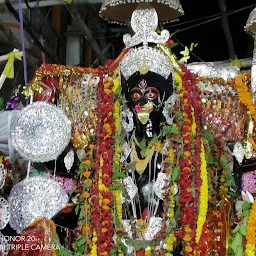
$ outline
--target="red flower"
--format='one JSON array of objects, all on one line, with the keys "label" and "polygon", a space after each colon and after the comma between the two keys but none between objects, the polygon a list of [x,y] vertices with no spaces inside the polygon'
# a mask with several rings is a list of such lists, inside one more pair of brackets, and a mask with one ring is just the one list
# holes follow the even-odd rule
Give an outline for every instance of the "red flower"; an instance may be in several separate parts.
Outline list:
[{"label": "red flower", "polygon": [[144,251],[140,251],[142,250],[136,252],[136,256],[144,256],[144,254],[145,256]]},{"label": "red flower", "polygon": [[166,42],[166,46],[170,46],[169,45],[174,43],[174,42],[170,37]]}]

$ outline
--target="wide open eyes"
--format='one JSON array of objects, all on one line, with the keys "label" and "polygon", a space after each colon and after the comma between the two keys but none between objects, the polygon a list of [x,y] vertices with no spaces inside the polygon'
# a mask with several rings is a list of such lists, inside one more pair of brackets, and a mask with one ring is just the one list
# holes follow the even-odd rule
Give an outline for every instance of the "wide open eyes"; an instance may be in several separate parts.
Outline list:
[{"label": "wide open eyes", "polygon": [[136,101],[142,98],[143,96],[143,95],[140,89],[138,88],[134,88],[131,90],[131,94],[130,94],[133,101]]},{"label": "wide open eyes", "polygon": [[159,92],[156,88],[152,87],[150,87],[145,91],[144,98],[146,99],[153,100],[158,97],[159,93]]},{"label": "wide open eyes", "polygon": [[147,88],[144,92],[144,94],[140,88],[133,88],[131,91],[131,98],[133,101],[137,101],[141,99],[142,97],[149,100],[153,100],[158,97],[159,93],[159,92],[156,88],[152,87]]}]

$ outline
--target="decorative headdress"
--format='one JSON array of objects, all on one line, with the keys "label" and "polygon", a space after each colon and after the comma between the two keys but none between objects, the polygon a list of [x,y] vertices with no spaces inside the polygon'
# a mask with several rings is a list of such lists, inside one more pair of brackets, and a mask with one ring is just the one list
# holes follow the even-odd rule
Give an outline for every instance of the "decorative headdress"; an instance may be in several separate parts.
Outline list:
[{"label": "decorative headdress", "polygon": [[133,47],[141,44],[143,45],[136,48],[131,48],[126,55],[125,55],[120,63],[120,70],[122,74],[126,80],[136,72],[140,71],[141,74],[146,74],[149,70],[156,73],[167,79],[173,70],[172,66],[168,61],[164,53],[160,50],[149,46],[148,43],[152,43],[159,44],[164,43],[168,40],[170,35],[168,31],[166,30],[161,31],[161,34],[156,33],[155,31],[158,25],[158,16],[156,10],[149,4],[140,4],[138,8],[133,12],[131,20],[131,26],[135,33],[133,36],[128,34],[124,35],[123,40],[127,47]]},{"label": "decorative headdress", "polygon": [[115,23],[128,24],[130,21],[131,16],[133,12],[138,6],[141,3],[145,2],[150,3],[155,10],[160,14],[160,22],[167,22],[176,19],[180,16],[184,15],[184,12],[180,3],[179,0],[123,0],[105,0],[101,7],[99,15],[105,20]]}]

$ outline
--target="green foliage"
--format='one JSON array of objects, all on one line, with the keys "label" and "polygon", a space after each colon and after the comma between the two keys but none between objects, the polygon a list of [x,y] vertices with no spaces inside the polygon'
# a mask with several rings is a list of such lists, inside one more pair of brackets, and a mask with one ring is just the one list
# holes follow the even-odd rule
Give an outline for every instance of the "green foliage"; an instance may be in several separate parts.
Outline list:
[{"label": "green foliage", "polygon": [[172,181],[175,182],[178,178],[180,174],[180,166],[176,165],[178,166],[175,166],[172,172]]},{"label": "green foliage", "polygon": [[4,107],[4,98],[2,97],[0,97],[0,111],[2,111]]},{"label": "green foliage", "polygon": [[115,94],[117,96],[119,96],[120,95],[122,90],[121,86],[120,86],[116,89]]}]

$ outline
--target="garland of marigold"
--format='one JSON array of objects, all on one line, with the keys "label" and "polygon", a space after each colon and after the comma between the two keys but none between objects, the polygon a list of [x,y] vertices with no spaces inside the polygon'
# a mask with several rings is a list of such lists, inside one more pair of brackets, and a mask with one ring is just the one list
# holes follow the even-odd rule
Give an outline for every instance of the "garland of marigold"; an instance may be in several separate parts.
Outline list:
[{"label": "garland of marigold", "polygon": [[118,89],[120,88],[120,84],[117,76],[114,80],[113,93],[115,93],[117,97],[116,98],[114,105],[114,116],[115,130],[116,132],[115,137],[116,135],[115,151],[113,159],[113,177],[112,175],[113,183],[113,192],[115,199],[115,205],[116,215],[118,219],[118,224],[115,220],[115,224],[117,228],[121,222],[122,218],[122,211],[121,194],[122,184],[120,180],[120,174],[121,170],[120,161],[122,149],[120,145],[120,129],[121,125],[120,120],[120,107],[119,94]]},{"label": "garland of marigold", "polygon": [[246,83],[247,83],[249,78],[249,74],[245,73],[243,73],[241,74],[235,78],[235,82],[234,84],[238,94],[239,101],[245,106],[246,106],[250,114],[254,121],[256,121],[256,109],[253,103],[252,96],[250,91]]},{"label": "garland of marigold", "polygon": [[[87,148],[86,155],[84,159],[81,163],[77,172],[77,175],[79,179],[78,184],[76,188],[76,193],[81,194],[79,199],[79,203],[76,207],[76,213],[80,209],[77,232],[78,230],[78,236],[76,240],[73,245],[74,248],[82,251],[81,253],[87,253],[89,250],[90,252],[92,234],[91,225],[91,209],[90,205],[91,197],[92,178],[93,162],[93,158],[94,146],[92,142],[90,142]],[[86,242],[84,248],[83,252],[82,250],[81,246],[78,246],[80,240],[82,240],[85,236]]]},{"label": "garland of marigold", "polygon": [[256,252],[256,202],[255,200],[248,220],[247,232],[246,237],[246,242],[247,240],[245,254],[247,256],[255,256]]},{"label": "garland of marigold", "polygon": [[[175,192],[175,188],[173,182],[172,182],[170,186],[170,190],[168,195],[169,197],[168,204],[168,214],[167,218],[170,220],[173,219],[174,216],[175,202],[174,196]],[[166,234],[166,242],[167,246],[166,247],[166,251],[165,256],[173,256],[172,252],[174,248],[173,247],[175,241],[176,241],[175,237],[174,232],[172,229],[170,232]],[[165,164],[165,168],[169,169],[167,170],[170,180],[172,180],[173,169],[172,165],[173,166],[175,160],[174,149],[172,146],[170,146],[168,158],[168,162],[166,163]]]},{"label": "garland of marigold", "polygon": [[193,114],[194,110],[190,102],[190,96],[186,88],[192,83],[188,82],[193,80],[191,76],[185,74],[186,78],[185,80],[183,76],[181,91],[180,89],[181,102],[180,102],[183,115],[183,120],[182,120],[179,128],[181,131],[184,152],[180,160],[180,170],[181,172],[179,176],[178,181],[180,188],[179,194],[180,198],[179,203],[181,211],[180,217],[181,221],[181,230],[180,234],[183,241],[182,245],[184,249],[184,255],[194,255],[195,247],[195,233],[196,225],[197,209],[195,205],[195,201],[193,191],[195,185],[193,180],[195,175],[194,172],[196,168],[193,164],[194,152],[192,149],[193,145],[195,146],[194,134],[195,124],[193,121]]},{"label": "garland of marigold", "polygon": [[102,123],[98,123],[97,132],[97,142],[95,156],[95,181],[93,185],[93,190],[92,204],[94,208],[92,211],[92,221],[93,227],[96,232],[94,235],[94,241],[97,236],[97,255],[105,256],[110,255],[110,252],[113,247],[112,237],[114,232],[113,223],[112,208],[113,196],[109,189],[112,182],[112,170],[114,150],[112,148],[115,142],[113,137],[115,130],[113,114],[114,93],[112,92],[113,82],[108,77],[103,80],[103,76],[101,76],[99,85],[98,106],[99,120],[103,121]]},{"label": "garland of marigold", "polygon": [[199,208],[199,210],[197,222],[196,239],[196,243],[198,243],[200,239],[202,232],[203,226],[206,220],[207,213],[208,207],[208,181],[207,166],[205,152],[203,141],[201,139],[201,151],[200,155],[201,161],[201,170],[200,177],[202,181],[202,183],[200,189]]}]

